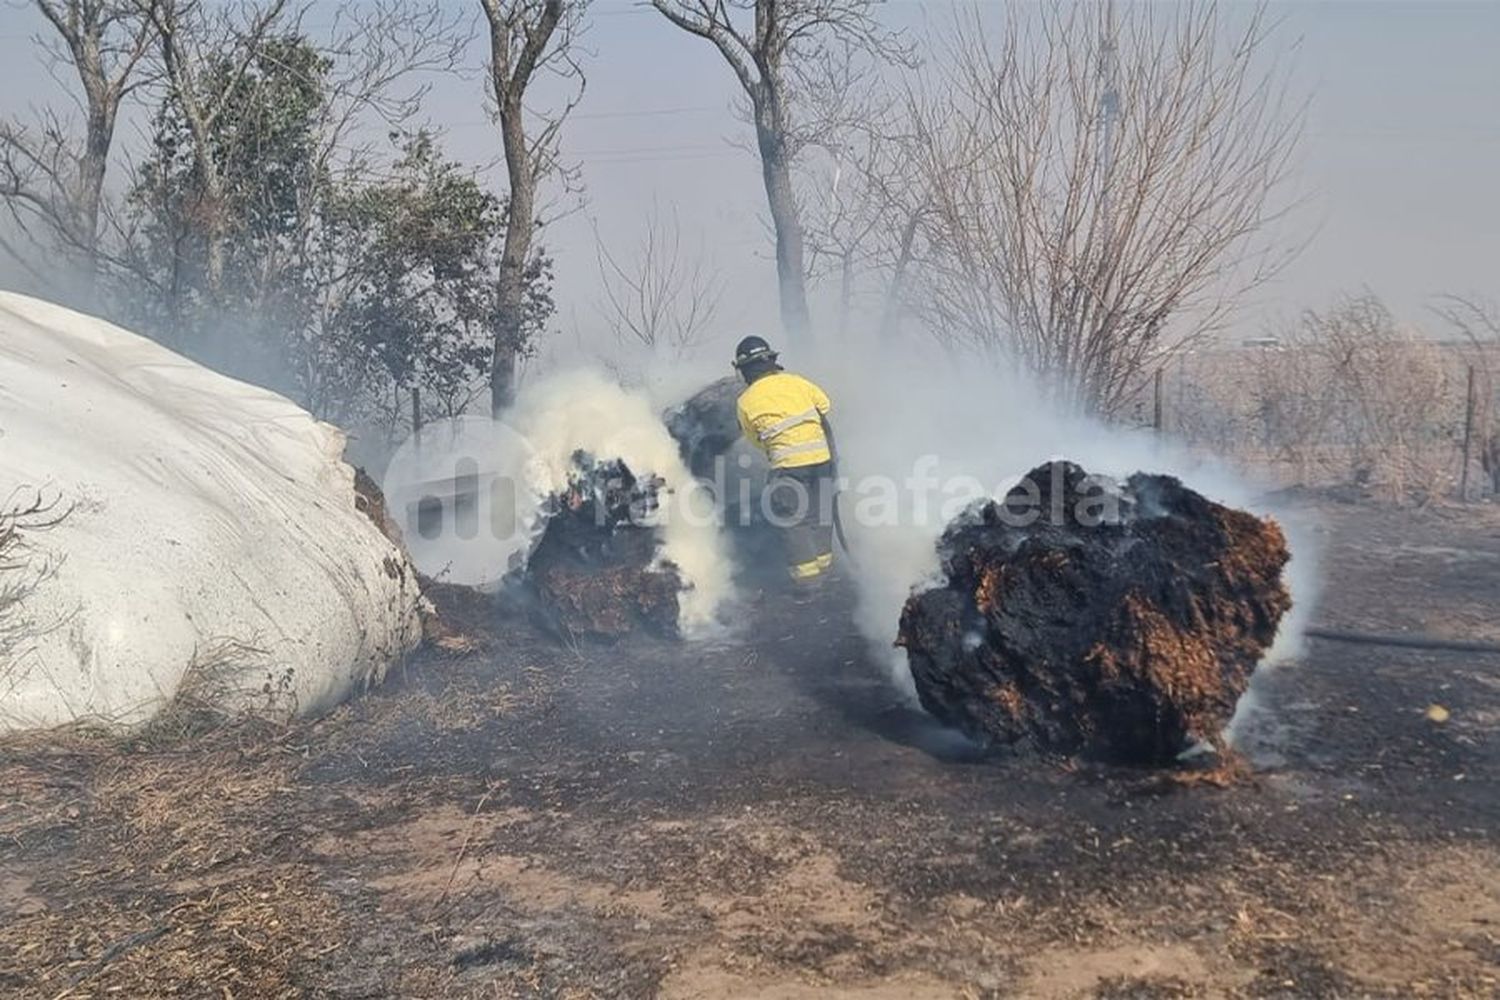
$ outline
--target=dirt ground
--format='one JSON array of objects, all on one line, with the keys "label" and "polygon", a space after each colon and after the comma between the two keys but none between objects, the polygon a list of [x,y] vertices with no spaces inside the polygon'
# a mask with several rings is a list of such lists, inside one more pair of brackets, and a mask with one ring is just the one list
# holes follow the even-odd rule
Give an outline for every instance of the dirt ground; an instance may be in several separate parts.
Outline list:
[{"label": "dirt ground", "polygon": [[[1226,789],[1139,772],[981,754],[901,702],[850,625],[845,587],[806,605],[767,595],[748,608],[745,635],[707,646],[635,638],[610,646],[569,647],[518,623],[505,624],[474,651],[425,653],[383,688],[316,722],[147,733],[126,743],[78,731],[0,749],[0,995],[27,998],[150,997],[858,998],[1500,997],[1500,658],[1311,642],[1300,662],[1259,677],[1243,740],[1254,777]],[[1302,503],[1323,545],[1321,623],[1381,631],[1428,630],[1500,641],[1500,507],[1405,509]]]}]

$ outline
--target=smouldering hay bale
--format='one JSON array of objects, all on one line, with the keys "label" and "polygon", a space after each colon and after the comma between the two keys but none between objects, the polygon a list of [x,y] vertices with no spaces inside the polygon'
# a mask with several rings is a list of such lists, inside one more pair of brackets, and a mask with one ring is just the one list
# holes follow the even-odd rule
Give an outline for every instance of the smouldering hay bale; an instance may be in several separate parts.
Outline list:
[{"label": "smouldering hay bale", "polygon": [[714,461],[729,450],[741,437],[736,408],[738,397],[745,387],[739,376],[731,375],[711,383],[665,414],[663,419],[669,433],[677,443],[683,460],[695,476],[712,479]]},{"label": "smouldering hay bale", "polygon": [[1058,462],[1036,468],[1002,502],[975,507],[948,527],[939,544],[948,583],[913,596],[903,609],[898,644],[905,647],[920,700],[929,713],[987,743],[1030,743],[1042,751],[1137,763],[1165,763],[1199,740],[1216,741],[1291,602],[1280,576],[1290,554],[1275,522],[1211,502],[1171,477],[1136,473],[1120,487],[1089,476],[1075,464]]},{"label": "smouldering hay bale", "polygon": [[569,634],[611,639],[642,627],[662,635],[676,635],[682,579],[675,565],[661,559],[659,534],[642,520],[655,509],[661,482],[653,478],[638,479],[621,460],[598,462],[582,452],[574,455],[575,472],[567,489],[549,498],[545,514],[546,526],[524,572],[557,625]]}]

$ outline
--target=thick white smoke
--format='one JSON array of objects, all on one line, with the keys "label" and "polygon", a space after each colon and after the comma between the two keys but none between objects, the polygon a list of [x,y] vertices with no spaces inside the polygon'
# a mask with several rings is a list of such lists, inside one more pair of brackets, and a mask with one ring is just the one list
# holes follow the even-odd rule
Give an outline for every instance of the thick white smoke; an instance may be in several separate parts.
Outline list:
[{"label": "thick white smoke", "polygon": [[[1278,517],[1294,554],[1288,575],[1294,603],[1264,667],[1299,655],[1301,632],[1316,596],[1314,536],[1306,524],[1267,503],[1260,488],[1209,456],[1197,455],[1147,430],[1134,430],[1066,414],[1028,377],[989,355],[941,350],[928,341],[883,346],[822,344],[816,349],[782,348],[782,364],[820,383],[831,395],[841,474],[848,483],[840,505],[852,555],[843,562],[857,589],[857,624],[898,689],[913,694],[904,652],[894,647],[901,607],[914,588],[935,582],[939,567],[935,541],[953,517],[979,497],[1001,496],[1020,476],[1050,459],[1067,458],[1093,472],[1123,478],[1137,471],[1172,474],[1215,501]],[[650,366],[639,389],[626,390],[601,372],[568,371],[528,385],[509,420],[535,445],[556,485],[563,482],[573,450],[582,447],[600,457],[621,457],[636,471],[652,470],[680,492],[689,477],[660,421],[661,410],[723,374],[723,365]],[[696,589],[684,605],[684,624],[706,625],[729,595],[731,570],[721,531],[704,516],[682,517],[679,503],[666,519],[664,555],[679,564]]]},{"label": "thick white smoke", "polygon": [[663,542],[660,558],[674,562],[689,589],[681,597],[679,624],[687,637],[713,631],[718,611],[732,593],[731,566],[722,534],[702,503],[706,503],[661,420],[659,405],[645,390],[629,390],[599,371],[576,368],[529,381],[504,419],[531,447],[525,478],[541,496],[564,489],[573,466],[572,455],[580,449],[601,460],[622,459],[636,476],[654,475],[663,479],[667,492],[660,521]]},{"label": "thick white smoke", "polygon": [[913,588],[933,580],[939,569],[934,543],[952,517],[980,496],[1001,496],[1019,477],[1049,459],[1066,458],[1093,472],[1122,478],[1138,471],[1173,474],[1209,499],[1280,518],[1294,555],[1288,578],[1296,609],[1286,619],[1267,663],[1297,655],[1301,630],[1315,598],[1314,550],[1307,527],[1271,508],[1256,487],[1212,458],[1194,455],[1147,430],[1133,430],[1065,414],[1034,383],[991,357],[943,351],[930,344],[893,344],[876,351],[826,350],[803,358],[795,351],[783,353],[783,363],[823,384],[832,396],[842,475],[849,481],[841,505],[852,554],[851,572],[858,590],[858,625],[889,669],[894,683],[909,694],[912,688],[904,653],[893,647],[901,608]]}]

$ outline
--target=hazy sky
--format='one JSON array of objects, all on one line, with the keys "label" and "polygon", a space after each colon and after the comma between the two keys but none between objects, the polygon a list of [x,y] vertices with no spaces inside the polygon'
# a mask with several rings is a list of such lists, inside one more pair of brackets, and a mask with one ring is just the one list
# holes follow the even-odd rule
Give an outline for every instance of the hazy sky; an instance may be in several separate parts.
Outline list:
[{"label": "hazy sky", "polygon": [[[1294,88],[1312,100],[1299,180],[1307,201],[1293,227],[1312,241],[1276,284],[1263,290],[1239,322],[1243,333],[1367,285],[1408,318],[1421,319],[1423,302],[1444,289],[1500,293],[1500,3],[1277,3],[1279,46],[1297,48]],[[773,320],[775,287],[758,168],[742,144],[749,129],[730,112],[736,92],[730,72],[710,46],[671,27],[659,15],[619,0],[595,0],[587,42],[588,90],[565,134],[565,149],[582,170],[587,202],[544,237],[558,262],[559,328],[597,327],[594,228],[619,252],[628,253],[651,206],[679,215],[685,240],[731,278],[722,339]],[[28,3],[9,0],[0,42],[0,114],[13,115],[56,92],[38,62],[32,35],[43,27]],[[482,81],[442,80],[434,89],[426,113],[447,132],[449,152],[472,163],[496,158],[499,143],[482,105]],[[913,29],[947,20],[949,7],[908,2],[888,4],[885,17]],[[472,57],[477,70],[484,49],[476,43]]]}]

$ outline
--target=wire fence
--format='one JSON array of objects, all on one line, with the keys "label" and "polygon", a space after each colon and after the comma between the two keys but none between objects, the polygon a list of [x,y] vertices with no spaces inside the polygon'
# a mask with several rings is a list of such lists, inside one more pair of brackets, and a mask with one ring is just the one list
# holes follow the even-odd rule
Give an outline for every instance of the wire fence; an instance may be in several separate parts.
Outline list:
[{"label": "wire fence", "polygon": [[1291,344],[1278,341],[1254,342],[1244,347],[1187,351],[1159,369],[1130,409],[1133,420],[1184,440],[1190,447],[1228,458],[1261,477],[1284,486],[1349,488],[1395,501],[1422,502],[1442,497],[1475,500],[1500,494],[1500,346],[1394,338]]}]

